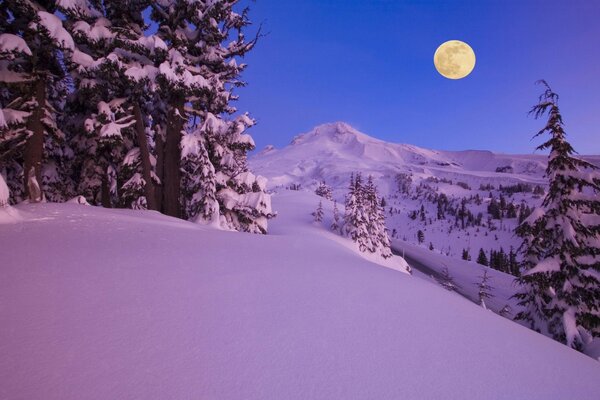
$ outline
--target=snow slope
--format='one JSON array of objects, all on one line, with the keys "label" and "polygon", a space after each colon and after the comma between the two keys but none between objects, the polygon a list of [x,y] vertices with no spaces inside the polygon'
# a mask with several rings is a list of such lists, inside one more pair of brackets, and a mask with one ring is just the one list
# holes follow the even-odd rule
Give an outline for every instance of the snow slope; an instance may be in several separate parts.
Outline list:
[{"label": "snow slope", "polygon": [[459,296],[412,276],[378,265],[358,255],[348,243],[311,222],[312,218],[306,211],[319,199],[310,193],[290,191],[276,194],[272,200],[280,215],[271,222],[272,234],[265,236],[219,231],[149,212],[104,209],[74,204],[37,204],[17,206],[25,218],[17,223],[0,225],[0,399],[7,399],[345,399],[598,399],[600,368],[594,360],[481,308]]}]

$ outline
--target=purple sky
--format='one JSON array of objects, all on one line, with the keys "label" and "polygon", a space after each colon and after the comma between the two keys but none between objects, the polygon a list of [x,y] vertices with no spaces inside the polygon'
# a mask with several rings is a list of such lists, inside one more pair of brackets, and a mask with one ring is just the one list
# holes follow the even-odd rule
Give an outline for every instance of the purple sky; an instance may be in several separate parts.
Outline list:
[{"label": "purple sky", "polygon": [[[268,144],[284,146],[297,134],[308,130],[320,123],[342,120],[369,134],[385,140],[441,149],[488,149],[501,152],[531,153],[540,140],[529,141],[543,123],[526,115],[542,90],[533,83],[543,77],[558,92],[569,138],[577,151],[587,154],[600,152],[600,0],[544,1],[540,0],[412,1],[389,0],[258,0],[250,3],[252,20],[257,24],[262,21],[268,34],[245,60],[249,65],[244,77],[250,85],[240,91],[239,109],[250,112],[260,123],[251,131],[259,149]],[[455,82],[441,77],[433,67],[433,54],[438,45],[451,38],[466,41],[476,51],[477,63],[472,75]]]}]

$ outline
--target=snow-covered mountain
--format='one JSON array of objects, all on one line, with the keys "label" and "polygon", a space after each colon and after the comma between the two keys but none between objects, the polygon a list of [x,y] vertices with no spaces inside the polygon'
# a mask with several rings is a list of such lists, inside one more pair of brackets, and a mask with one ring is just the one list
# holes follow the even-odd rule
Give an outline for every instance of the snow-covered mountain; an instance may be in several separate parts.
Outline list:
[{"label": "snow-covered mountain", "polygon": [[486,182],[502,184],[517,180],[542,184],[546,157],[542,155],[514,155],[496,154],[489,151],[446,151],[430,150],[407,144],[390,143],[369,136],[360,132],[343,122],[337,122],[318,126],[309,132],[296,136],[287,147],[279,150],[270,145],[251,159],[253,169],[269,177],[271,186],[289,185],[291,183],[311,184],[322,179],[335,186],[348,184],[345,177],[354,171],[368,172],[378,178],[389,176],[399,172],[409,172],[422,177],[436,176],[442,178],[457,178],[464,177],[471,180],[476,179]]},{"label": "snow-covered mountain", "polygon": [[[335,200],[343,202],[351,173],[360,172],[364,175],[372,175],[386,201],[387,226],[395,239],[410,243],[419,243],[419,230],[423,233],[421,245],[450,256],[461,257],[465,249],[474,261],[480,249],[485,251],[489,259],[491,249],[509,254],[510,248],[517,249],[519,242],[512,232],[520,217],[541,202],[547,182],[544,176],[547,156],[542,154],[519,155],[499,154],[488,151],[443,151],[426,149],[407,144],[390,143],[369,136],[342,122],[319,125],[309,132],[296,136],[287,147],[280,149],[269,146],[251,158],[250,163],[254,171],[269,178],[270,189],[274,191],[292,188],[314,191],[321,180],[332,186]],[[492,198],[503,206],[499,217],[489,212]],[[600,166],[600,156],[585,156],[588,161]]]}]

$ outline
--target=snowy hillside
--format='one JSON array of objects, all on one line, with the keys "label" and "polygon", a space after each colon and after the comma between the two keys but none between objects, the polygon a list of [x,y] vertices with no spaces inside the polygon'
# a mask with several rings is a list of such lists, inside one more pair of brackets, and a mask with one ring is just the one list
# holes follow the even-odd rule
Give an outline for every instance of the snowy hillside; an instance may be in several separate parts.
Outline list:
[{"label": "snowy hillside", "polygon": [[307,211],[319,199],[314,194],[283,190],[272,197],[278,216],[272,223],[270,236],[220,231],[146,211],[112,210],[73,204],[17,205],[22,221],[0,225],[0,324],[0,399],[37,399],[305,399],[598,399],[599,363],[554,341],[511,322],[425,280],[375,264],[359,255],[348,241],[313,223]]},{"label": "snowy hillside", "polygon": [[[437,252],[460,259],[465,249],[473,262],[477,259],[479,250],[483,249],[489,261],[491,251],[500,252],[508,260],[511,247],[515,250],[520,242],[513,234],[514,226],[541,202],[547,182],[544,176],[547,156],[542,154],[522,155],[497,154],[487,151],[447,151],[429,150],[406,144],[388,143],[359,132],[347,124],[339,122],[319,126],[307,133],[295,137],[289,146],[279,150],[269,146],[249,160],[253,170],[267,177],[272,190],[291,188],[314,191],[321,180],[332,187],[334,198],[343,203],[351,172],[360,172],[364,175],[374,175],[381,194],[385,197],[387,224],[394,239],[432,249]],[[583,157],[596,165],[600,165],[600,156]],[[423,234],[419,242],[419,230]]]}]

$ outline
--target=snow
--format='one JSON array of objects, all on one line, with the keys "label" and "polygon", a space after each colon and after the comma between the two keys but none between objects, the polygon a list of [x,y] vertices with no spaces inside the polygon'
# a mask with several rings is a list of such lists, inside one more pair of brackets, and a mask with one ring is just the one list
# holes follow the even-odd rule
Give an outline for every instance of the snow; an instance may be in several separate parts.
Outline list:
[{"label": "snow", "polygon": [[8,224],[20,221],[22,217],[20,213],[14,208],[9,205],[9,190],[2,175],[0,173],[0,225],[4,224]]},{"label": "snow", "polygon": [[14,124],[20,124],[24,123],[26,118],[31,114],[28,112],[7,108],[0,108],[0,129]]},{"label": "snow", "polygon": [[4,207],[8,205],[9,199],[9,190],[2,175],[0,175],[0,207]]},{"label": "snow", "polygon": [[538,273],[552,272],[556,272],[560,271],[560,264],[561,262],[559,258],[555,257],[556,258],[547,258],[538,263],[535,267],[526,272],[524,275],[530,275]]},{"label": "snow", "polygon": [[31,51],[24,40],[20,37],[16,35],[5,33],[0,34],[0,53],[13,52],[19,52],[23,53],[27,55],[32,55]]},{"label": "snow", "polygon": [[94,41],[107,40],[112,40],[115,36],[108,27],[110,23],[107,19],[103,18],[99,18],[92,26],[84,21],[78,21],[73,24],[73,31],[84,36],[90,40]]},{"label": "snow", "polygon": [[203,398],[226,399],[338,399],[463,398],[597,399],[600,369],[594,360],[490,312],[430,282],[379,265],[360,256],[344,239],[322,226],[315,226],[309,213],[318,197],[309,193],[285,191],[274,196],[275,207],[281,214],[270,223],[272,235],[255,235],[220,231],[148,211],[114,210],[71,204],[35,204],[18,206],[28,216],[16,225],[0,225],[0,242],[11,250],[0,252],[0,319],[5,329],[0,330],[0,398],[89,399],[126,398],[163,399]]},{"label": "snow", "polygon": [[51,38],[52,38],[63,48],[71,50],[75,50],[74,42],[71,36],[68,31],[63,28],[61,20],[55,15],[44,11],[38,11],[39,22],[48,32]]}]

